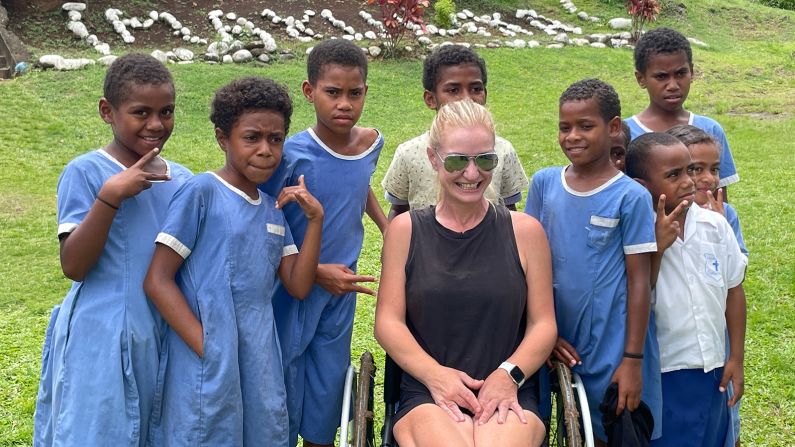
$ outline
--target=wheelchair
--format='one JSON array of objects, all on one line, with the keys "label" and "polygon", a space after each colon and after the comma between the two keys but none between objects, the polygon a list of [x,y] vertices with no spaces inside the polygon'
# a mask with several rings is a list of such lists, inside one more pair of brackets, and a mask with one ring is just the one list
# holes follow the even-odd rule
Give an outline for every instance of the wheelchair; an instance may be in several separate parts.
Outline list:
[{"label": "wheelchair", "polygon": [[[392,429],[399,399],[400,385],[402,370],[390,357],[386,355],[384,381],[384,398],[385,410],[384,423],[381,429],[381,443],[376,445],[374,413],[374,394],[376,367],[371,352],[364,352],[361,357],[358,371],[353,365],[349,366],[346,377],[338,445],[342,447],[399,447],[392,434]],[[550,447],[595,447],[589,409],[584,386],[578,374],[572,372],[565,364],[554,360],[552,370],[543,369],[549,376],[550,401],[552,410],[550,417],[544,422],[547,427],[547,436],[543,445]]]}]

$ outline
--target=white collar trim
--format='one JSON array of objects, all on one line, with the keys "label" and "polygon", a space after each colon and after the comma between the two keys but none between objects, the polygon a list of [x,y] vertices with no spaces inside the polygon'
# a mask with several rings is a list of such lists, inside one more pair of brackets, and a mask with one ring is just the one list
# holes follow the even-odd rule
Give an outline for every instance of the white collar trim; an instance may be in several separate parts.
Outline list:
[{"label": "white collar trim", "polygon": [[577,196],[582,197],[586,197],[594,195],[602,191],[617,181],[626,174],[622,173],[624,172],[619,171],[615,176],[596,188],[592,190],[583,192],[577,191],[571,188],[566,182],[565,173],[570,166],[572,165],[568,165],[561,170],[560,176],[562,184],[565,190],[571,194]]},{"label": "white collar trim", "polygon": [[245,199],[249,203],[253,205],[260,205],[262,201],[261,193],[257,189],[258,195],[257,199],[253,199],[241,190],[232,185],[222,178],[217,174],[213,172],[208,171],[207,173],[213,176],[221,183],[231,191]]},{"label": "white collar trim", "polygon": [[376,130],[378,136],[370,147],[361,153],[357,155],[351,155],[351,156],[340,154],[335,151],[326,145],[316,134],[312,128],[308,128],[307,130],[309,134],[315,141],[315,142],[331,155],[336,158],[346,160],[356,160],[364,158],[377,148],[378,144],[383,138],[380,132]]}]

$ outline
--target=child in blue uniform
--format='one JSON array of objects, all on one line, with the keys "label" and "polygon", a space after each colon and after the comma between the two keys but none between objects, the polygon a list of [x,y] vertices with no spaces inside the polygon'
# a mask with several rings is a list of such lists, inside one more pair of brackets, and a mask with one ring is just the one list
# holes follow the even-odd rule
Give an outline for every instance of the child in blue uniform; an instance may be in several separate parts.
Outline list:
[{"label": "child in blue uniform", "polygon": [[[549,239],[553,263],[553,284],[559,337],[553,355],[572,366],[583,378],[596,436],[606,441],[599,405],[609,385],[617,382],[619,389],[618,412],[635,409],[642,399],[650,408],[656,421],[660,418],[660,400],[658,351],[650,316],[650,291],[649,282],[651,253],[656,251],[654,218],[648,193],[638,184],[615,168],[610,157],[611,138],[619,135],[621,126],[619,98],[611,86],[594,78],[573,83],[561,96],[559,116],[559,143],[570,163],[568,167],[545,168],[533,176],[525,211],[541,222]],[[655,426],[654,438],[659,436],[659,428]]]},{"label": "child in blue uniform", "polygon": [[[315,126],[293,136],[285,143],[283,160],[278,172],[261,188],[272,194],[304,175],[306,184],[323,206],[326,213],[316,285],[305,300],[299,302],[282,284],[276,289],[273,300],[274,312],[282,348],[290,423],[290,445],[295,445],[300,432],[305,446],[332,445],[339,423],[345,371],[350,362],[350,345],[357,291],[372,294],[371,290],[357,284],[358,281],[374,281],[372,277],[355,275],[356,266],[363,240],[362,216],[366,210],[383,231],[387,220],[369,186],[383,144],[383,138],[375,129],[355,127],[363,108],[366,91],[367,62],[360,48],[350,42],[340,39],[322,42],[315,47],[308,57],[308,78],[302,85],[303,95],[314,105],[317,121]],[[301,249],[307,220],[299,207],[291,204],[283,208],[287,221],[296,236],[296,245]]]},{"label": "child in blue uniform", "polygon": [[720,182],[718,186],[722,188],[737,182],[739,178],[726,136],[720,124],[710,118],[687,111],[683,106],[688,95],[693,74],[692,50],[689,41],[679,32],[666,28],[658,28],[645,33],[638,42],[634,50],[635,77],[640,87],[647,90],[650,101],[649,105],[641,112],[625,120],[630,127],[633,139],[647,132],[663,132],[676,125],[689,124],[704,130],[714,137],[721,147]]},{"label": "child in blue uniform", "polygon": [[[730,422],[729,407],[734,407],[743,394],[743,368],[746,307],[742,285],[747,261],[727,221],[718,213],[691,205],[698,194],[691,173],[694,165],[688,149],[673,136],[663,133],[648,133],[633,141],[627,153],[627,173],[647,188],[658,205],[657,222],[670,222],[676,232],[658,238],[660,258],[659,273],[656,279],[654,313],[656,319],[662,377],[663,412],[661,437],[653,442],[652,446],[691,446],[716,447],[733,446],[735,442]],[[726,396],[731,383],[734,393],[731,397]],[[727,334],[731,352],[726,356]]]},{"label": "child in blue uniform", "polygon": [[[288,438],[287,416],[280,350],[270,299],[277,273],[284,286],[296,297],[303,298],[311,289],[317,267],[324,209],[305,188],[303,179],[281,191],[277,199],[260,192],[256,185],[269,179],[279,164],[293,106],[286,90],[271,80],[253,77],[236,80],[216,91],[210,118],[216,128],[216,140],[226,155],[226,165],[217,171],[197,175],[174,194],[145,283],[145,290],[169,325],[161,359],[162,387],[158,395],[160,404],[153,412],[152,446],[232,445],[286,447]],[[295,201],[307,219],[302,250],[299,254],[280,207]]]},{"label": "child in blue uniform", "polygon": [[35,446],[143,446],[146,440],[156,387],[162,320],[146,299],[142,285],[147,266],[154,250],[153,241],[162,223],[169,200],[191,173],[180,165],[163,159],[158,155],[173,130],[175,93],[170,72],[154,58],[140,54],[129,54],[118,59],[108,68],[104,83],[104,96],[99,102],[99,115],[113,130],[113,140],[103,148],[77,157],[66,166],[58,181],[57,209],[61,267],[65,275],[74,281],[62,304],[53,310],[45,340],[42,358],[42,373],[36,405],[33,442]]}]

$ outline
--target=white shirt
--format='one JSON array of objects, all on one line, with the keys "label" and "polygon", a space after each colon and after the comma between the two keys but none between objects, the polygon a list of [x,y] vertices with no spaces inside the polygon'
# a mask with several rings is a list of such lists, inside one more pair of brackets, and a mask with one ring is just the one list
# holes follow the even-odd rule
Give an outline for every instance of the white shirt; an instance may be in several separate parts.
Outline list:
[{"label": "white shirt", "polygon": [[654,295],[654,305],[662,373],[684,369],[702,369],[707,372],[723,365],[725,360],[726,332],[726,302],[728,290],[742,284],[748,260],[742,253],[732,230],[725,218],[721,214],[695,206],[690,207],[686,219],[683,240],[678,239],[664,252]]}]

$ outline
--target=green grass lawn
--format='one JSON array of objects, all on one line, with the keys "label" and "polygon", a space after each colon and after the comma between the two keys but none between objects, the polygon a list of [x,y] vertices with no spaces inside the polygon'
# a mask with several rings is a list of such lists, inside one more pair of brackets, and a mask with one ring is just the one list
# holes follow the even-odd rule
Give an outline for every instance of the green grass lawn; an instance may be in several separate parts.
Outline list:
[{"label": "green grass lawn", "polygon": [[[686,16],[667,16],[661,21],[709,43],[711,47],[694,49],[696,75],[687,104],[688,109],[716,118],[726,130],[742,181],[730,188],[730,199],[739,212],[751,257],[745,287],[748,299],[748,328],[746,350],[746,394],[742,405],[743,441],[746,445],[773,446],[795,445],[795,318],[792,302],[795,297],[795,236],[793,194],[795,184],[795,15],[736,0],[685,1]],[[70,285],[59,268],[55,212],[55,183],[64,165],[76,155],[103,145],[111,138],[110,130],[96,115],[104,69],[93,67],[79,72],[34,72],[13,81],[0,83],[0,285],[0,426],[0,446],[29,445],[40,364],[41,344],[51,308],[60,301]],[[646,94],[634,82],[631,51],[569,48],[562,50],[483,50],[489,69],[489,105],[498,123],[498,133],[515,144],[528,175],[543,167],[566,163],[556,140],[557,99],[572,81],[595,76],[613,84],[620,93],[626,117],[646,106]],[[289,86],[296,105],[291,132],[296,132],[314,124],[313,110],[300,95],[299,86],[304,76],[304,60],[265,66],[171,66],[177,85],[176,129],[163,154],[197,172],[220,168],[224,159],[213,140],[213,129],[208,119],[210,99],[215,89],[236,77],[253,74],[273,78]],[[372,62],[367,103],[361,124],[379,128],[387,140],[372,185],[382,197],[381,181],[396,145],[426,130],[433,115],[422,103],[420,60]],[[384,355],[372,336],[375,298],[360,295],[352,349],[355,358],[365,350],[373,351],[380,366]],[[379,276],[381,236],[369,221],[359,271]],[[620,15],[619,2],[575,1],[580,8],[604,17]],[[557,1],[548,0],[547,9],[557,8]],[[527,2],[494,2],[516,6]]]}]

